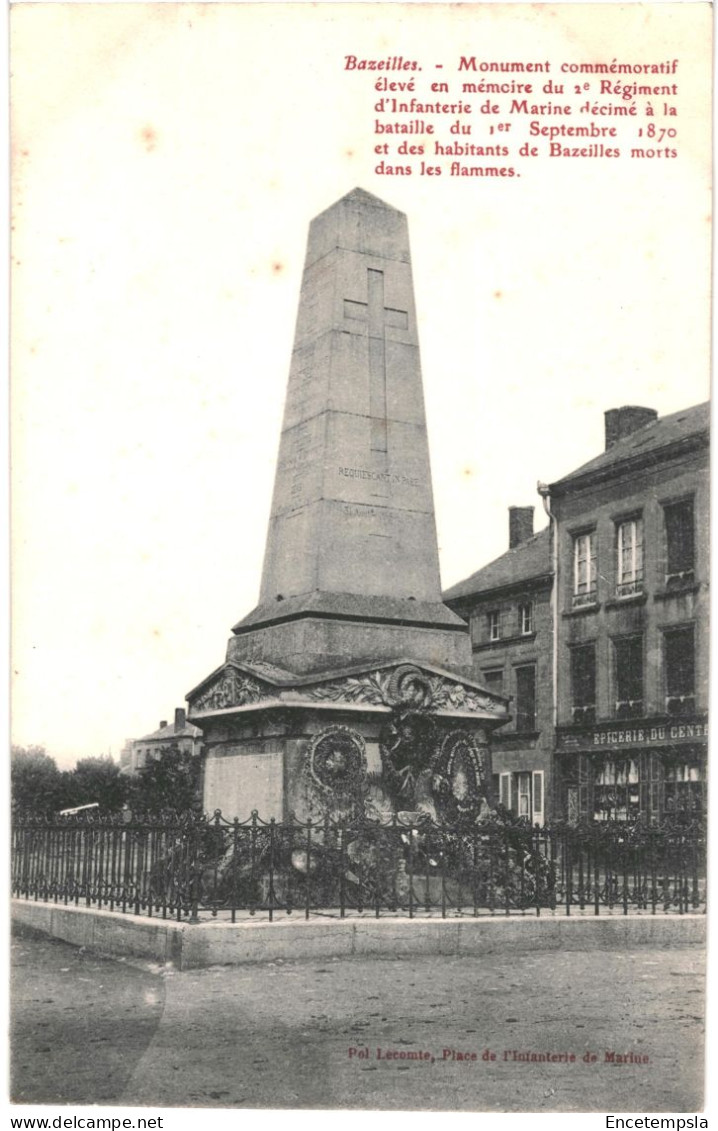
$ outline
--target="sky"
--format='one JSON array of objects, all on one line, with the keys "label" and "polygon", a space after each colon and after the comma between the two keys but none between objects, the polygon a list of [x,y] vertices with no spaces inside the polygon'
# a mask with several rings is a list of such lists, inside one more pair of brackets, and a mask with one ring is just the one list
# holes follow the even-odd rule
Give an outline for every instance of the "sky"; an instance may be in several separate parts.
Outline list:
[{"label": "sky", "polygon": [[[84,756],[112,753],[171,718],[187,692],[222,662],[231,627],[256,605],[309,220],[358,184],[408,214],[443,585],[447,588],[508,548],[508,506],[535,505],[537,528],[545,523],[535,483],[556,480],[603,450],[603,411],[624,404],[650,405],[664,415],[708,398],[710,206],[708,6],[349,5],[31,4],[12,10],[12,195],[13,742],[44,745],[63,767]],[[512,59],[681,58],[680,159],[671,162],[540,161],[513,181],[383,176],[376,172],[373,75],[344,69],[346,55],[385,58],[398,54],[453,68],[460,54]]]}]

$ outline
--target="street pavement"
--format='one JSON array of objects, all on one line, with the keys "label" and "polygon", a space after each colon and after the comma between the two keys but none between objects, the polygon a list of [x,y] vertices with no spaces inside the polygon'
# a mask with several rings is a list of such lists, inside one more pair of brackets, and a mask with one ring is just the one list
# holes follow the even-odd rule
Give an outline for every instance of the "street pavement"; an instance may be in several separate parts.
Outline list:
[{"label": "street pavement", "polygon": [[25,932],[12,938],[12,1096],[15,1103],[90,1104],[154,1107],[263,1107],[515,1112],[689,1112],[702,1109],[704,952],[698,948],[536,953],[524,956],[372,958],[301,960],[181,972],[147,963],[105,959]]}]

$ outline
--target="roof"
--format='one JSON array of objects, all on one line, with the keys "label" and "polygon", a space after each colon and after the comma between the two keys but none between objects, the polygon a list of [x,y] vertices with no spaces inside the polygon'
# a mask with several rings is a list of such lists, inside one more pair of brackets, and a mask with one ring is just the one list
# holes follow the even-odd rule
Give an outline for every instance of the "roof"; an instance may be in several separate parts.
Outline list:
[{"label": "roof", "polygon": [[202,732],[199,728],[190,723],[186,723],[183,728],[176,730],[173,722],[165,726],[134,741],[141,742],[178,739],[183,737],[202,738]]},{"label": "roof", "polygon": [[603,472],[610,473],[614,466],[629,462],[655,462],[660,458],[659,454],[667,447],[684,444],[704,435],[707,443],[710,429],[710,403],[706,402],[663,417],[639,429],[627,437],[617,442],[613,446],[552,485],[550,492],[560,494],[564,486],[584,477]]},{"label": "roof", "polygon": [[450,601],[505,587],[523,583],[551,575],[550,542],[549,526],[513,548],[443,593],[444,601]]},{"label": "roof", "polygon": [[[663,417],[639,429],[551,486],[551,493],[562,494],[564,487],[583,478],[610,472],[621,465],[657,461],[666,448],[708,441],[710,428],[710,403],[706,402]],[[443,599],[447,602],[537,580],[551,575],[549,526],[531,538],[508,551],[444,592]]]}]

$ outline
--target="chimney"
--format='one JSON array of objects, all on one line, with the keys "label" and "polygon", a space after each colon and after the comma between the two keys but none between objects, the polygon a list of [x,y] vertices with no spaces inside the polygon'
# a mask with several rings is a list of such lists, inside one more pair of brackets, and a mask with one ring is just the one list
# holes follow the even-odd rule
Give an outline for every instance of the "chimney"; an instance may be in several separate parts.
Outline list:
[{"label": "chimney", "polygon": [[186,724],[186,712],[184,708],[176,708],[174,714],[174,732],[177,733],[184,729]]},{"label": "chimney", "polygon": [[605,450],[609,450],[618,442],[644,427],[655,422],[659,418],[656,410],[650,408],[637,406],[622,406],[624,407],[609,410],[605,412]]},{"label": "chimney", "polygon": [[515,548],[533,536],[534,506],[523,507],[513,506],[509,508],[509,549]]},{"label": "chimney", "polygon": [[163,729],[167,726],[167,722],[166,720],[162,720],[159,724],[159,729]]}]

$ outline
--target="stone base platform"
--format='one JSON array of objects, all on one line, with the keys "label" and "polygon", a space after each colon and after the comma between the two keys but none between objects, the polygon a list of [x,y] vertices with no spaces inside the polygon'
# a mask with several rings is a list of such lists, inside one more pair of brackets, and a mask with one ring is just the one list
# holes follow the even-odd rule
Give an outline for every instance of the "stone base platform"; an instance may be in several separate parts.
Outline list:
[{"label": "stone base platform", "polygon": [[324,957],[435,955],[476,956],[497,953],[529,954],[537,950],[630,950],[639,946],[705,946],[707,918],[699,914],[676,915],[544,916],[435,919],[360,918],[348,919],[283,919],[272,923],[253,919],[235,923],[217,920],[193,925],[109,911],[12,900],[12,922],[109,956],[129,956],[174,965],[180,970],[211,966]]}]

